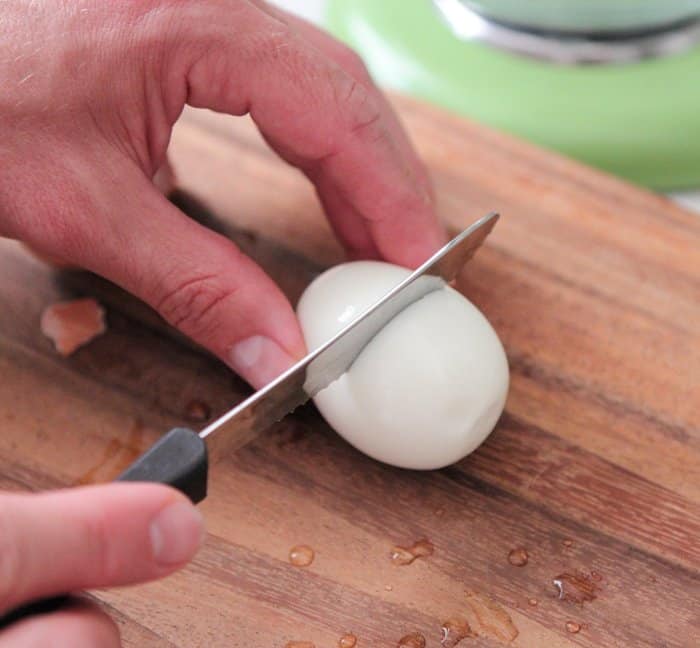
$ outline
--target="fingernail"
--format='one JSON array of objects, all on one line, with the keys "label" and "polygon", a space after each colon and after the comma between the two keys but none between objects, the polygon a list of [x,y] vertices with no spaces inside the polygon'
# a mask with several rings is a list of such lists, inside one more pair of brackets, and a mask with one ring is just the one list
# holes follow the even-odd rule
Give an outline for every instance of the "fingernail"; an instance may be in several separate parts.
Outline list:
[{"label": "fingernail", "polygon": [[202,514],[192,505],[186,502],[178,502],[170,505],[160,511],[152,521],[150,527],[150,538],[154,560],[158,563],[165,566],[179,564],[187,561],[196,553],[202,542],[204,535],[204,527]]},{"label": "fingernail", "polygon": [[285,351],[272,339],[260,335],[247,338],[235,344],[232,348],[229,355],[229,363],[233,370],[247,380],[254,388],[259,389],[267,384],[289,368],[294,362],[294,358]]}]

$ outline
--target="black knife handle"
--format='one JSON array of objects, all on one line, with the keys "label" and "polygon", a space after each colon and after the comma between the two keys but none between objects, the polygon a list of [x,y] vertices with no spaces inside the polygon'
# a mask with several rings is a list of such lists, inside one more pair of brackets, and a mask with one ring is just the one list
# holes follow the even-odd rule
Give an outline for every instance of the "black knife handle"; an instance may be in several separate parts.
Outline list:
[{"label": "black knife handle", "polygon": [[0,617],[0,632],[12,624],[26,618],[38,615],[51,613],[61,609],[65,609],[75,604],[76,599],[68,595],[60,595],[58,596],[34,601],[14,609]]},{"label": "black knife handle", "polygon": [[195,432],[186,428],[174,428],[135,461],[115,481],[143,481],[167,484],[181,491],[196,504],[203,500],[207,493],[208,457],[206,444]]},{"label": "black knife handle", "polygon": [[[201,502],[207,495],[208,463],[208,456],[206,444],[194,431],[184,428],[175,428],[165,435],[148,450],[131,464],[115,481],[156,482],[169,485],[181,491],[195,504]],[[76,600],[67,594],[31,602],[15,609],[0,617],[0,631],[15,622],[34,615],[50,613],[68,606]]]}]

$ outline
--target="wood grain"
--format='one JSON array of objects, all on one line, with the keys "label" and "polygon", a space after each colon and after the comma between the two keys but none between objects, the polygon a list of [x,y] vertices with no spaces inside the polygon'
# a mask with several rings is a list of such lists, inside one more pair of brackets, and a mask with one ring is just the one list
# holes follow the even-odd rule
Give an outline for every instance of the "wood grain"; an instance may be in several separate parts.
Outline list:
[{"label": "wood grain", "polygon": [[[210,496],[203,505],[210,533],[193,565],[164,581],[133,588],[93,593],[121,625],[125,646],[218,646],[280,648],[293,639],[333,647],[348,630],[358,636],[358,647],[390,647],[411,631],[424,634],[428,648],[440,646],[442,623],[453,617],[468,623],[475,635],[458,646],[696,646],[700,639],[700,220],[661,198],[563,158],[409,100],[395,100],[433,176],[443,219],[456,230],[492,208],[504,214],[495,232],[461,278],[460,287],[491,320],[507,347],[512,381],[506,411],[494,433],[479,450],[455,466],[429,474],[397,470],[370,461],[338,439],[309,405],[213,470]],[[145,307],[106,282],[81,272],[56,272],[30,257],[18,244],[0,240],[0,423],[0,486],[9,489],[46,489],[85,480],[106,481],[170,426],[181,422],[191,399],[207,401],[215,415],[245,396],[247,388],[211,357],[178,336]],[[269,270],[293,301],[318,271],[342,258],[305,179],[273,157],[249,122],[189,110],[176,128],[171,152],[182,190],[176,201],[193,216],[226,233]],[[72,295],[95,295],[107,306],[109,331],[68,359],[58,358],[37,328],[43,306]],[[434,543],[435,553],[402,568],[390,564],[389,549],[426,537]],[[594,598],[579,605],[558,598],[553,580],[564,574],[585,579]],[[301,570],[287,563],[290,547],[309,543],[317,554],[312,565]],[[507,562],[510,550],[524,546],[528,564],[518,567]],[[583,626],[577,634],[566,630],[568,620]]]}]

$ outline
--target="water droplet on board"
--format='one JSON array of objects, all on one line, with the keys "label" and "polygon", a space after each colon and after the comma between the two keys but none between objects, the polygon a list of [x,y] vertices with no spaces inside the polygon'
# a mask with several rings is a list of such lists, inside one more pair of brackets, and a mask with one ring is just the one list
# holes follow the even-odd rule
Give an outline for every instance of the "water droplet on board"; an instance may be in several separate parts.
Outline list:
[{"label": "water droplet on board", "polygon": [[315,556],[314,550],[309,545],[299,545],[292,548],[289,553],[289,562],[293,565],[299,567],[306,567],[312,564]]},{"label": "water droplet on board", "polygon": [[510,551],[508,555],[508,560],[511,565],[519,567],[525,566],[528,562],[529,559],[529,555],[527,551],[524,547],[519,547]]},{"label": "water droplet on board", "polygon": [[401,638],[397,644],[397,648],[425,648],[426,644],[426,639],[422,634],[415,632],[416,633],[411,633]]},{"label": "water droplet on board", "polygon": [[538,603],[537,599],[533,598],[529,598],[531,599],[528,599],[528,604],[533,607],[538,605]]},{"label": "water droplet on board", "polygon": [[571,539],[567,538],[562,541],[562,544],[566,547],[571,547],[574,543],[575,542]]},{"label": "water droplet on board", "polygon": [[571,621],[567,621],[565,625],[567,632],[574,634],[577,633],[581,630],[581,625],[578,623]]},{"label": "water droplet on board", "polygon": [[519,632],[505,608],[496,601],[485,595],[470,591],[467,595],[466,601],[476,618],[475,628],[478,635],[493,637],[503,642],[511,642],[518,636]]},{"label": "water droplet on board", "polygon": [[206,422],[211,416],[211,407],[205,402],[201,400],[193,399],[185,407],[184,415],[185,419],[191,422]]},{"label": "water droplet on board", "polygon": [[120,438],[110,440],[96,464],[87,471],[76,480],[75,485],[87,485],[110,480],[123,472],[142,452],[144,428],[138,419],[133,421],[129,434],[124,440]]},{"label": "water droplet on board", "polygon": [[454,618],[442,623],[442,634],[441,645],[445,648],[453,648],[459,644],[463,639],[477,636],[472,631],[467,621],[458,618]]},{"label": "water droplet on board", "polygon": [[602,579],[602,575],[599,573],[595,571],[591,571],[591,578],[595,581],[596,581],[600,582]]},{"label": "water droplet on board", "polygon": [[347,633],[341,637],[338,644],[339,648],[354,648],[357,643],[357,637],[351,633]]},{"label": "water droplet on board", "polygon": [[591,577],[579,571],[572,573],[564,573],[557,576],[552,581],[557,591],[557,597],[559,600],[572,602],[581,605],[585,602],[591,602],[596,598],[597,584],[593,581]]},{"label": "water droplet on board", "polygon": [[410,547],[406,548],[398,546],[394,546],[391,551],[390,556],[392,563],[399,566],[411,565],[418,557],[427,557],[433,554],[434,550],[433,544],[428,539],[421,539],[416,542]]},{"label": "water droplet on board", "polygon": [[384,589],[388,592],[392,591],[393,590],[393,586],[391,585],[385,585]]},{"label": "water droplet on board", "polygon": [[439,517],[441,517],[444,515],[445,511],[445,509],[443,508],[437,508],[439,509],[435,510],[435,515]]},{"label": "water droplet on board", "polygon": [[416,558],[414,554],[407,549],[400,547],[397,546],[393,547],[390,555],[392,563],[399,565],[408,565],[412,563]]},{"label": "water droplet on board", "polygon": [[291,641],[286,643],[284,648],[315,648],[315,644],[313,642],[303,641]]},{"label": "water droplet on board", "polygon": [[111,439],[105,448],[102,455],[94,466],[89,469],[75,481],[75,485],[88,485],[98,482],[98,474],[119,452],[122,447],[122,445],[120,441],[116,439]]}]

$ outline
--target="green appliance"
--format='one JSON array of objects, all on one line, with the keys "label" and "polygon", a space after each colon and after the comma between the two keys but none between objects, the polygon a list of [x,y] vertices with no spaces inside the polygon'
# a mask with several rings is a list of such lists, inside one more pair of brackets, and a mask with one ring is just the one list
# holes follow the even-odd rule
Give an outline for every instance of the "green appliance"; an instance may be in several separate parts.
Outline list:
[{"label": "green appliance", "polygon": [[378,83],[422,98],[652,188],[669,191],[700,188],[700,0],[328,0],[325,26],[363,55]]}]

